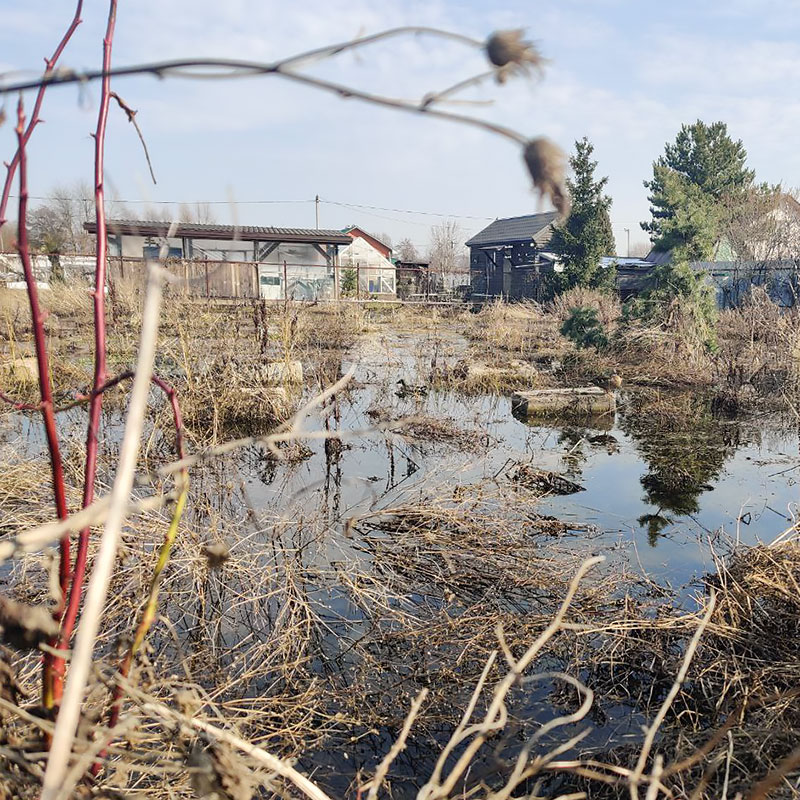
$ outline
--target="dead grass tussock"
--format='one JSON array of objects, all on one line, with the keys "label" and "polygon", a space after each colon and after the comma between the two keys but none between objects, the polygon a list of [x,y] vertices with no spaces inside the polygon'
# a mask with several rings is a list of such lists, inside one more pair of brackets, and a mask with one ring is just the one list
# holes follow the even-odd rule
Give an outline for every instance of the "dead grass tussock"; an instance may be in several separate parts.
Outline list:
[{"label": "dead grass tussock", "polygon": [[754,287],[749,294],[746,303],[739,309],[722,312],[719,321],[720,341],[719,352],[715,362],[715,377],[718,385],[717,402],[720,407],[732,412],[785,404],[787,399],[794,403],[800,391],[800,315],[797,309],[780,309],[761,287]]},{"label": "dead grass tussock", "polygon": [[440,367],[431,373],[431,384],[438,388],[457,390],[465,394],[502,394],[520,390],[536,388],[547,385],[551,382],[548,375],[529,362],[518,358],[508,358],[507,354],[502,352],[491,357],[484,354],[483,358],[459,359],[453,364]]},{"label": "dead grass tussock", "polygon": [[[698,614],[684,615],[660,603],[627,597],[622,616],[602,631],[608,642],[591,655],[582,649],[576,658],[589,665],[587,682],[602,698],[619,700],[652,717],[672,683],[685,646],[699,619],[707,610],[712,589],[716,594],[716,604],[685,683],[681,688],[659,735],[659,750],[666,760],[666,783],[679,796],[718,799],[726,786],[729,797],[746,796],[795,749],[800,722],[800,661],[797,657],[796,639],[800,631],[800,543],[795,539],[776,546],[739,547],[715,559],[716,574],[706,577],[707,593],[698,597]],[[796,797],[798,793],[794,780],[779,779],[777,797]],[[631,765],[636,753],[632,748],[619,748],[611,755],[621,765]],[[599,796],[624,797],[629,793],[620,787]],[[796,763],[786,776],[797,774]]]},{"label": "dead grass tussock", "polygon": [[422,446],[442,444],[456,447],[468,452],[477,452],[485,449],[491,441],[488,436],[478,437],[473,430],[466,430],[451,418],[434,417],[422,414],[414,414],[408,417],[396,417],[383,408],[372,408],[367,412],[370,419],[375,423],[399,423],[394,435]]},{"label": "dead grass tussock", "polygon": [[709,385],[713,380],[713,358],[704,344],[691,334],[685,334],[679,329],[631,327],[618,333],[604,355],[620,365],[626,383],[632,384],[658,386]]},{"label": "dead grass tussock", "polygon": [[583,287],[575,287],[558,295],[551,301],[548,311],[556,315],[561,322],[565,321],[570,315],[571,311],[576,308],[591,308],[597,310],[597,318],[601,322],[607,333],[612,333],[622,313],[621,305],[617,297],[610,293]]},{"label": "dead grass tussock", "polygon": [[[188,429],[197,443],[211,445],[236,435],[250,435],[267,432],[290,416],[299,401],[299,389],[288,382],[278,385],[265,374],[264,364],[257,361],[243,361],[225,360],[213,363],[203,372],[187,375],[185,381],[178,382],[183,416]],[[165,417],[164,429],[169,428]]]},{"label": "dead grass tussock", "polygon": [[537,349],[542,342],[552,343],[558,339],[558,334],[547,321],[540,306],[532,302],[508,303],[501,300],[484,305],[478,313],[465,315],[465,333],[472,340],[487,344],[493,348],[515,353],[527,353]]}]

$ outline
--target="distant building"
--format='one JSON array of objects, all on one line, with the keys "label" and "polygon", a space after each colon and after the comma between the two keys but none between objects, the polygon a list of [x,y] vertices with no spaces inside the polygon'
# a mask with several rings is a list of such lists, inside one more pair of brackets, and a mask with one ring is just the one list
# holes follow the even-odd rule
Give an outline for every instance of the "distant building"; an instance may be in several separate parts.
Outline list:
[{"label": "distant building", "polygon": [[[352,242],[352,236],[337,230],[224,225],[135,220],[108,220],[109,257],[117,260],[120,273],[124,278],[125,268],[138,269],[136,262],[162,257],[183,263],[177,274],[186,293],[220,297],[261,297],[265,299],[322,299],[335,297],[338,292],[340,250]],[[83,226],[90,234],[96,234],[96,223],[87,221]]]},{"label": "distant building", "polygon": [[473,298],[478,299],[501,297],[508,299],[539,298],[542,290],[542,277],[555,268],[555,257],[547,249],[554,226],[559,218],[558,212],[543,213],[496,220],[465,243],[470,250],[470,281]]},{"label": "distant building", "polygon": [[342,270],[348,270],[356,273],[354,277],[358,286],[358,296],[381,295],[391,297],[396,296],[396,270],[391,258],[392,251],[390,246],[354,225],[343,230],[350,238],[349,243],[340,250],[339,261]]},{"label": "distant building", "polygon": [[349,226],[343,231],[355,239],[362,239],[368,243],[387,260],[391,260],[392,252],[391,246],[357,226]]}]

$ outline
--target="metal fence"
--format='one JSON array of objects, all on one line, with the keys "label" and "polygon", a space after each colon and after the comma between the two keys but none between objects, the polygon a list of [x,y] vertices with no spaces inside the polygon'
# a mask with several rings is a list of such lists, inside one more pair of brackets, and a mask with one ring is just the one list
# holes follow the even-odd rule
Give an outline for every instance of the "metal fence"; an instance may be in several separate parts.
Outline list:
[{"label": "metal fence", "polygon": [[[422,285],[398,296],[399,285],[394,271],[386,268],[303,263],[239,262],[169,259],[162,264],[172,277],[167,291],[200,298],[249,299],[260,297],[269,300],[343,300],[435,303],[459,301],[463,294],[451,289],[444,290],[428,277]],[[130,283],[141,288],[144,284],[147,261],[143,258],[109,257],[108,266],[110,280]],[[465,271],[462,276],[465,283],[469,284],[469,272]]]}]

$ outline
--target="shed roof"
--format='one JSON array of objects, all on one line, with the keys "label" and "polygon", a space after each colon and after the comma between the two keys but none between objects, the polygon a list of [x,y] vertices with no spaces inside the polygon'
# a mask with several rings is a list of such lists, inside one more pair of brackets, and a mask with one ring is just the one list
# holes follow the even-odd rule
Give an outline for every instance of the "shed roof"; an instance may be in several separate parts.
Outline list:
[{"label": "shed roof", "polygon": [[[109,233],[116,234],[142,236],[167,236],[193,238],[199,239],[309,243],[346,245],[352,242],[352,238],[342,231],[327,229],[288,228],[190,223],[173,223],[161,221],[114,219],[106,221]],[[87,232],[96,234],[96,222],[85,222],[84,227]]]},{"label": "shed roof", "polygon": [[509,244],[534,241],[539,246],[546,245],[550,238],[552,230],[551,226],[558,221],[560,214],[556,212],[547,212],[535,214],[496,220],[466,242],[467,247],[488,245]]},{"label": "shed roof", "polygon": [[671,262],[672,256],[672,250],[662,251],[654,249],[651,249],[645,260],[654,264],[657,265],[665,264]]}]

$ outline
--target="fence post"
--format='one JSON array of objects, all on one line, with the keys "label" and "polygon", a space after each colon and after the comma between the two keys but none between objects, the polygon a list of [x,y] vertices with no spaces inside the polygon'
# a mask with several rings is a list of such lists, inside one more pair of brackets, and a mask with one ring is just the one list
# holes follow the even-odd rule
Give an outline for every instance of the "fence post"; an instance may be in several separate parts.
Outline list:
[{"label": "fence post", "polygon": [[284,258],[283,265],[283,277],[284,299],[284,306],[286,310],[288,303],[288,276],[287,263]]},{"label": "fence post", "polygon": [[356,269],[356,300],[360,300],[360,262],[357,262]]},{"label": "fence post", "polygon": [[209,272],[208,259],[206,256],[205,263],[205,282],[206,298],[210,300],[210,295]]}]

